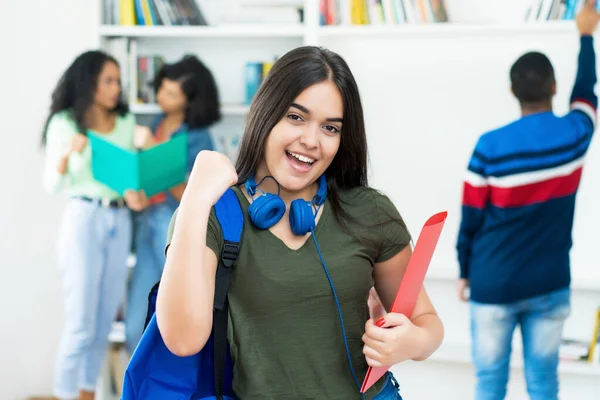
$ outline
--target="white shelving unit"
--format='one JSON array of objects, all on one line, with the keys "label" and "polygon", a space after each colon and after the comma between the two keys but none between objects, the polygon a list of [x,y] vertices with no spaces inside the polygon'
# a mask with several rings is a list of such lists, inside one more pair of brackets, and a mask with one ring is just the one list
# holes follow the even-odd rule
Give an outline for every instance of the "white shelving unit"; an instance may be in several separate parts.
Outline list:
[{"label": "white shelving unit", "polygon": [[[195,50],[186,45],[192,42],[203,48],[212,44],[227,47],[224,52],[232,50],[239,51],[242,55],[235,60],[239,74],[232,82],[216,73],[219,86],[227,91],[226,83],[239,86],[244,62],[248,60],[250,47],[257,46],[256,53],[267,51],[275,42],[274,53],[278,54],[301,45],[318,45],[338,39],[348,40],[354,38],[412,38],[437,36],[444,38],[461,36],[516,35],[545,32],[550,34],[554,33],[575,32],[573,21],[523,22],[524,23],[490,24],[434,23],[424,24],[319,26],[319,0],[304,0],[304,24],[295,25],[265,24],[261,25],[239,24],[225,24],[214,26],[136,26],[100,25],[98,29],[101,44],[115,38],[126,38],[137,41],[140,45],[140,54],[150,52],[154,49],[162,50],[169,46],[169,53],[181,55]],[[241,102],[240,90],[236,90],[236,99],[225,98],[226,104],[223,109],[223,115],[243,116],[249,108]],[[139,115],[149,115],[158,112],[158,106],[143,104],[131,104],[132,111]],[[236,48],[236,41],[244,41],[244,49]],[[233,54],[219,54],[227,59],[236,58]],[[187,40],[184,44],[178,45],[178,40]],[[210,65],[211,60],[202,56]]]},{"label": "white shelving unit", "polygon": [[100,35],[104,37],[156,38],[180,38],[184,37],[197,38],[233,38],[256,37],[262,37],[266,38],[273,37],[279,38],[284,37],[295,37],[300,38],[304,36],[306,29],[302,26],[268,25],[254,26],[256,25],[233,25],[211,26],[124,26],[102,25],[99,29]]},{"label": "white shelving unit", "polygon": [[[156,114],[160,112],[160,107],[156,104],[133,104],[129,107],[133,113],[141,115],[151,115]],[[246,115],[250,107],[246,105],[236,104],[221,104],[221,110],[224,115],[237,115],[241,116]]]},{"label": "white shelving unit", "polygon": [[537,33],[541,32],[556,33],[575,31],[573,21],[549,21],[545,22],[532,22],[497,24],[465,24],[448,22],[448,23],[413,24],[393,25],[388,24],[376,25],[344,26],[321,26],[317,28],[317,38],[361,36],[359,37],[372,36],[389,37],[426,36],[437,35],[446,37],[450,35],[454,36],[467,35],[495,35],[499,34],[510,35],[519,35],[529,33]]}]

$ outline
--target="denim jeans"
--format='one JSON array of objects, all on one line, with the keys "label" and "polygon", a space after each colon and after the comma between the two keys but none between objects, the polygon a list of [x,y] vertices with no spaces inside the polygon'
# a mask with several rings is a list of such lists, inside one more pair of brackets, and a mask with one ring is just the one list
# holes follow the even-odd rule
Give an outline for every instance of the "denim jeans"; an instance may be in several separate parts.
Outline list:
[{"label": "denim jeans", "polygon": [[386,372],[386,379],[385,383],[383,387],[380,391],[372,400],[403,400],[399,392],[399,385],[391,372]]},{"label": "denim jeans", "polygon": [[558,400],[558,354],[565,320],[570,312],[570,290],[566,288],[557,291],[505,305],[482,304],[471,301],[470,307],[471,313],[472,355],[476,373],[476,400],[501,400],[505,398],[509,374],[509,365],[513,332],[518,323],[522,335],[525,378],[529,395],[531,400]]},{"label": "denim jeans", "polygon": [[65,325],[58,351],[55,369],[54,390],[55,396],[62,399],[76,399],[80,390],[95,392],[97,379],[107,350],[109,333],[117,311],[125,293],[127,268],[126,264],[131,242],[131,213],[126,207],[116,208],[106,208],[81,199],[69,199],[62,221],[58,239],[58,266],[61,273],[65,300]]},{"label": "denim jeans", "polygon": [[141,338],[147,313],[149,291],[160,280],[165,262],[165,249],[168,229],[174,209],[164,203],[152,206],[136,216],[136,231],[135,235],[136,257],[136,263],[129,284],[125,314],[126,344],[128,351],[132,354]]}]

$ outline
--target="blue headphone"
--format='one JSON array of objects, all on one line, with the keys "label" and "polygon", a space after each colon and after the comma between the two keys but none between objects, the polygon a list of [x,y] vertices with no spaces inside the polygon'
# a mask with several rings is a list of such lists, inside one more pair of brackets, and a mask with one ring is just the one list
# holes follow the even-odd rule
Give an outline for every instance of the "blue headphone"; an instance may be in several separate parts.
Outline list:
[{"label": "blue headphone", "polygon": [[[245,188],[253,200],[249,207],[248,212],[251,220],[259,229],[267,229],[273,226],[281,219],[285,212],[286,208],[284,201],[279,197],[280,191],[278,188],[278,194],[266,193],[258,189],[263,194],[254,199],[258,187],[266,177],[265,177],[257,184],[254,178],[250,177],[245,183]],[[327,196],[327,183],[325,173],[319,177],[319,185],[318,190],[314,198],[310,202],[300,198],[292,201],[289,214],[291,230],[296,235],[303,235],[315,229],[315,220],[316,212],[313,212],[313,207],[317,207],[317,211],[320,206],[324,204]]]}]

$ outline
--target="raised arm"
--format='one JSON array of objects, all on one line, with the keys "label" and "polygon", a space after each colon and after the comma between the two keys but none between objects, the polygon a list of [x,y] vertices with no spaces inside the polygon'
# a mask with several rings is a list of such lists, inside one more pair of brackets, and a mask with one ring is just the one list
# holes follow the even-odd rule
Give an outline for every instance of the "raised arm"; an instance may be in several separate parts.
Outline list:
[{"label": "raised arm", "polygon": [[167,253],[166,262],[157,299],[156,315],[158,326],[166,346],[175,354],[181,356],[193,355],[202,349],[211,334],[215,279],[217,267],[217,256],[207,245],[207,237],[209,216],[212,207],[227,189],[237,181],[237,175],[231,161],[225,156],[217,152],[203,151],[197,157],[187,187],[176,215]]},{"label": "raised arm", "polygon": [[574,86],[570,98],[570,108],[581,112],[588,118],[592,125],[593,129],[595,129],[598,99],[594,89],[597,82],[596,63],[593,35],[596,29],[600,16],[596,10],[594,0],[588,0],[576,18],[577,27],[580,34],[580,49],[578,57],[578,64],[577,73]]}]

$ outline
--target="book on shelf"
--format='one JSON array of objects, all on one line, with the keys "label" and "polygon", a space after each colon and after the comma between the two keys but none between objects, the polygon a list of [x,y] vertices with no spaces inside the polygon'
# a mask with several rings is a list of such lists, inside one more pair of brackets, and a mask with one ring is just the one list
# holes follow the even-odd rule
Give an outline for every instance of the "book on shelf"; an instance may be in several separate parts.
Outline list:
[{"label": "book on shelf", "polygon": [[[151,107],[156,104],[156,93],[154,85],[154,81],[160,70],[166,61],[164,56],[155,54],[143,55],[138,55],[136,41],[120,37],[107,40],[106,51],[114,57],[120,65],[123,94],[130,106],[135,110],[135,105],[147,105]],[[271,59],[262,61],[250,61],[245,64],[241,72],[244,76],[245,91],[244,98],[234,102],[246,106],[250,104],[258,88],[279,56],[275,56]],[[148,112],[148,107],[143,109]],[[239,113],[237,109],[234,114]],[[156,109],[152,111],[160,111]]]},{"label": "book on shelf", "polygon": [[165,62],[164,57],[157,55],[150,55],[146,56],[136,56],[137,66],[136,71],[132,71],[138,76],[134,83],[137,85],[137,95],[135,99],[135,103],[148,104],[152,104],[156,103],[156,93],[154,85],[154,82]]},{"label": "book on shelf", "polygon": [[190,26],[207,25],[206,19],[195,0],[103,0],[104,24],[110,25],[133,26]]},{"label": "book on shelf", "polygon": [[[573,20],[580,11],[586,0],[531,0],[524,19],[529,22],[559,20]],[[597,2],[597,8],[600,12],[600,2]]]},{"label": "book on shelf", "polygon": [[247,62],[245,66],[245,94],[246,92],[245,101],[245,105],[250,105],[258,89],[266,77],[277,58],[276,56],[273,60],[271,60],[260,62]]},{"label": "book on shelf", "polygon": [[123,92],[125,98],[130,105],[139,104],[156,104],[156,92],[154,86],[154,81],[165,62],[163,55],[138,55],[137,48],[137,41],[125,38],[113,38],[107,42],[106,49],[119,63],[121,71],[121,76]]},{"label": "book on shelf", "polygon": [[345,2],[340,2],[336,0],[320,0],[320,25],[380,25],[385,24],[389,25],[435,23],[449,22],[444,0],[349,0]]},{"label": "book on shelf", "polygon": [[111,143],[90,131],[88,135],[90,142],[92,154],[92,172],[95,179],[123,195],[126,190],[144,190],[148,197],[158,193],[163,192],[176,185],[185,182],[187,171],[187,135],[174,136],[168,141],[143,150],[128,150]]}]

